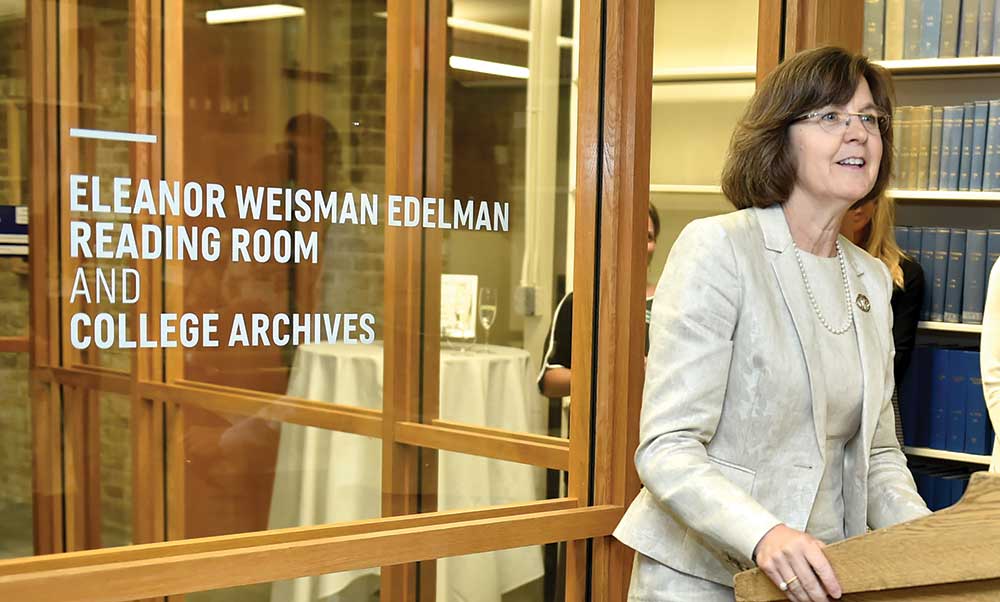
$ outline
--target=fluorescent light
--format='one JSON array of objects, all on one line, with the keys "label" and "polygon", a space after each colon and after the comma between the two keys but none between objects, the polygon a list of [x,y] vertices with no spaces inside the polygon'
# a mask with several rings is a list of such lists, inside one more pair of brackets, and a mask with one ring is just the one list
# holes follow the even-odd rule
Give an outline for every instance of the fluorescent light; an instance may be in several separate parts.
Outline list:
[{"label": "fluorescent light", "polygon": [[267,4],[206,11],[205,16],[207,24],[222,24],[296,17],[305,16],[305,10],[299,7],[281,4]]},{"label": "fluorescent light", "polygon": [[514,78],[527,79],[529,76],[529,69],[525,67],[458,56],[449,56],[449,66],[454,69],[468,71]]},{"label": "fluorescent light", "polygon": [[[448,17],[447,21],[448,25],[455,29],[468,31],[477,33],[526,42],[529,42],[531,38],[531,32],[527,30],[523,29],[493,24],[455,17]],[[560,36],[556,39],[559,47],[572,47],[573,41],[571,38]]]},{"label": "fluorescent light", "polygon": [[[530,42],[532,33],[528,30],[457,17],[447,17],[447,24],[454,29],[461,30],[525,42]],[[572,38],[557,36],[557,46],[568,48],[573,46]],[[387,18],[387,11],[375,12],[375,17]]]}]

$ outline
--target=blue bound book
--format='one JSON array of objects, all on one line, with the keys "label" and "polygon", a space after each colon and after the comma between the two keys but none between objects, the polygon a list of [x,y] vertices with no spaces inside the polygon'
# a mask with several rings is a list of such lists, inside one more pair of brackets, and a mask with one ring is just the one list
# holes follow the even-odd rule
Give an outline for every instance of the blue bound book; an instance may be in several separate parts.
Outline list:
[{"label": "blue bound book", "polygon": [[904,34],[903,59],[916,59],[921,58],[921,32],[924,15],[922,5],[925,3],[921,0],[906,0],[905,7],[905,19]]},{"label": "blue bound book", "polygon": [[942,5],[941,30],[939,48],[940,46],[939,56],[942,58],[953,58],[958,56],[960,11],[961,5],[961,0],[943,0]]},{"label": "blue bound book", "polygon": [[932,503],[928,505],[935,511],[941,510],[947,508],[950,504],[951,487],[945,478],[945,472],[939,471],[931,475],[932,483],[931,487]]},{"label": "blue bound book", "polygon": [[978,354],[970,351],[949,350],[950,354],[949,359],[948,410],[949,415],[948,434],[946,449],[955,452],[963,452],[965,448],[966,427],[967,365],[974,360],[978,360]]},{"label": "blue bound book", "polygon": [[913,475],[917,488],[918,494],[922,497],[926,504],[930,507],[932,500],[932,489],[931,476],[925,472],[914,470]]},{"label": "blue bound book", "polygon": [[984,161],[982,190],[987,191],[1000,190],[1000,100],[991,100],[989,103],[987,123],[986,143]]},{"label": "blue bound book", "polygon": [[961,321],[968,324],[981,324],[983,319],[983,313],[985,301],[985,282],[986,274],[985,270],[986,260],[988,231],[971,229],[967,231]]},{"label": "blue bound book", "polygon": [[932,307],[934,283],[934,254],[935,242],[937,235],[937,228],[925,227],[922,230],[920,254],[919,259],[925,278],[924,296],[921,308],[920,320],[930,320]]},{"label": "blue bound book", "polygon": [[930,320],[940,322],[944,320],[944,313],[947,283],[949,256],[950,238],[951,232],[949,228],[934,228],[934,233],[932,246],[933,260],[933,272]]},{"label": "blue bound book", "polygon": [[988,232],[987,244],[986,273],[988,275],[990,274],[993,266],[1000,256],[1000,230],[990,229]]},{"label": "blue bound book", "polygon": [[945,106],[942,142],[940,186],[940,190],[958,190],[963,128],[964,107],[960,105]]},{"label": "blue bound book", "polygon": [[991,56],[993,47],[994,13],[994,0],[980,0],[977,53],[978,56]]},{"label": "blue bound book", "polygon": [[970,172],[970,190],[979,191],[983,189],[983,175],[986,139],[987,133],[987,122],[989,103],[985,101],[976,101],[974,110],[973,141]]},{"label": "blue bound book", "polygon": [[865,0],[864,12],[865,26],[863,37],[863,50],[866,56],[873,60],[883,60],[883,40],[885,27],[884,23],[885,13],[885,5],[884,0]]},{"label": "blue bound book", "polygon": [[952,506],[960,500],[965,490],[965,486],[967,483],[967,477],[961,474],[953,474],[948,476],[944,479],[948,486],[948,507]]},{"label": "blue bound book", "polygon": [[948,437],[949,409],[949,401],[948,397],[951,390],[950,379],[950,350],[942,348],[932,348],[931,353],[931,370],[932,378],[929,407],[929,447],[942,450],[946,449]]},{"label": "blue bound book", "polygon": [[998,0],[994,3],[993,20],[993,42],[992,55],[996,56],[1000,55],[1000,0]]},{"label": "blue bound book", "polygon": [[979,7],[980,0],[963,0],[961,3],[961,18],[959,36],[959,57],[969,57],[976,56],[977,51],[978,39]]},{"label": "blue bound book", "polygon": [[939,44],[941,32],[942,0],[923,0],[923,20],[921,31],[920,58],[937,58],[939,55]]},{"label": "blue bound book", "polygon": [[894,230],[895,232],[895,237],[897,245],[901,250],[905,252],[909,245],[909,239],[910,229],[906,226],[896,226]]},{"label": "blue bound book", "polygon": [[966,373],[966,424],[965,453],[985,455],[987,451],[989,415],[986,407],[980,369],[980,363],[979,352],[969,352],[975,357],[964,366]]},{"label": "blue bound book", "polygon": [[910,259],[920,264],[920,250],[923,233],[923,228],[916,226],[909,226],[908,246],[903,250]]},{"label": "blue bound book", "polygon": [[975,103],[971,102],[965,102],[964,107],[962,125],[962,134],[961,153],[958,190],[963,191],[970,191],[974,123]]},{"label": "blue bound book", "polygon": [[929,156],[929,169],[928,190],[939,190],[941,177],[940,168],[942,163],[941,158],[943,130],[944,107],[932,107],[931,138]]},{"label": "blue bound book", "polygon": [[956,323],[960,322],[961,317],[965,259],[965,251],[967,240],[967,233],[965,229],[951,229],[948,253],[945,298],[944,303],[943,322]]}]

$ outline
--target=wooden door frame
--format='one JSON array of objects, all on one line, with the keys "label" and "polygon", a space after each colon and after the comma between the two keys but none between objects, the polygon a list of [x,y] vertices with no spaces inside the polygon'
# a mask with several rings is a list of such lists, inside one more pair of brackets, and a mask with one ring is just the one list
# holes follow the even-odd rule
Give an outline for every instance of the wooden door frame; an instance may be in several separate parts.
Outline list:
[{"label": "wooden door frame", "polygon": [[[0,594],[27,599],[107,600],[144,598],[391,563],[382,591],[391,599],[414,599],[410,582],[415,562],[494,549],[570,540],[567,600],[614,600],[627,587],[627,575],[616,569],[629,555],[609,535],[639,485],[631,465],[643,369],[640,362],[627,360],[642,357],[642,290],[645,279],[644,248],[648,197],[649,107],[651,94],[652,0],[581,3],[580,88],[578,103],[576,233],[585,244],[575,244],[574,328],[590,336],[575,336],[573,438],[563,449],[557,440],[495,432],[507,447],[496,445],[491,454],[517,457],[518,461],[571,468],[569,498],[462,512],[407,514],[406,493],[416,491],[413,452],[425,449],[487,450],[471,440],[491,429],[414,420],[414,402],[427,392],[412,359],[434,347],[434,339],[420,338],[421,302],[419,277],[438,251],[433,240],[402,231],[387,238],[387,251],[405,250],[408,260],[386,276],[386,288],[393,294],[386,327],[402,328],[411,334],[386,348],[386,364],[403,368],[388,378],[379,434],[389,458],[387,517],[373,521],[151,544],[0,562]],[[439,152],[443,137],[443,100],[425,82],[425,64],[443,62],[444,46],[423,39],[427,21],[441,21],[443,2],[420,5],[390,0],[389,23],[390,104],[386,112],[393,138],[387,140],[387,186],[392,190],[424,190],[433,195],[442,185],[424,153]],[[34,371],[53,390],[64,384],[129,393],[135,399],[166,403],[168,420],[175,421],[186,404],[226,404],[227,409],[253,411],[269,406],[295,410],[306,420],[327,420],[359,429],[371,428],[373,417],[339,408],[318,408],[304,400],[191,386],[172,379],[169,353],[166,374],[114,374],[41,360]],[[164,60],[167,86],[163,102],[171,140],[165,146],[165,174],[179,179],[181,113],[174,112],[183,98],[173,62]],[[183,46],[179,12],[174,3],[163,3],[167,28],[163,51],[168,56]],[[427,134],[422,121],[399,122],[408,116],[427,117]],[[413,51],[425,53],[425,61],[410,61]],[[107,592],[111,576],[123,587]],[[52,136],[46,121],[37,130]],[[135,119],[146,119],[141,106]],[[52,285],[42,276],[38,286]]]}]

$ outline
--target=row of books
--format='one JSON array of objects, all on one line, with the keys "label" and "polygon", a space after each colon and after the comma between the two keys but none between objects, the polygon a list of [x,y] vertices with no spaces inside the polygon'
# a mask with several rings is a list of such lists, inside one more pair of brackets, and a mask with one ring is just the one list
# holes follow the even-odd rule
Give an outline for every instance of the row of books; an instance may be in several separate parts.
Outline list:
[{"label": "row of books", "polygon": [[927,321],[973,324],[982,324],[987,284],[990,272],[1000,255],[1000,230],[986,230],[933,227],[897,226],[895,234],[897,243],[906,254],[920,264],[923,271],[925,284],[920,319]]},{"label": "row of books", "polygon": [[985,101],[972,101],[959,105],[935,107],[929,105],[897,107],[893,114],[896,161],[893,186],[913,190],[1000,191],[1000,100]]},{"label": "row of books", "polygon": [[865,54],[875,60],[883,60],[992,56],[1000,55],[1000,0],[865,0],[863,46]]},{"label": "row of books", "polygon": [[916,348],[898,394],[904,445],[981,455],[991,455],[995,437],[985,403],[978,351],[941,347],[922,347]]},{"label": "row of books", "polygon": [[942,467],[937,469],[923,468],[912,470],[918,492],[927,504],[930,510],[935,511],[952,506],[959,501],[967,488],[970,475],[966,472]]}]

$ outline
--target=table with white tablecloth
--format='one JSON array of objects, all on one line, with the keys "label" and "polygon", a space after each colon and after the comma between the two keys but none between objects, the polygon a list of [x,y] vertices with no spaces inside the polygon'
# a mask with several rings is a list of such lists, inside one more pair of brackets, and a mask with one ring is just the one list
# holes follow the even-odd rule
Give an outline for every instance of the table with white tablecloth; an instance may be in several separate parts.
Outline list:
[{"label": "table with white tablecloth", "polygon": [[[381,441],[375,438],[283,423],[268,528],[324,524],[380,517],[381,485]],[[507,347],[475,345],[464,348],[446,346],[441,350],[439,415],[444,420],[537,434],[546,433],[546,406],[535,390],[530,356],[525,350]],[[312,344],[297,348],[288,388],[289,396],[373,409],[382,409],[383,353],[382,345]],[[544,499],[544,468],[450,452],[438,453],[438,510],[456,510]],[[444,559],[437,563],[437,602],[499,602],[502,594],[543,576],[542,547],[533,546]],[[378,567],[274,583],[271,602],[311,602],[327,599],[342,591],[356,591],[359,578],[377,588]]]}]

